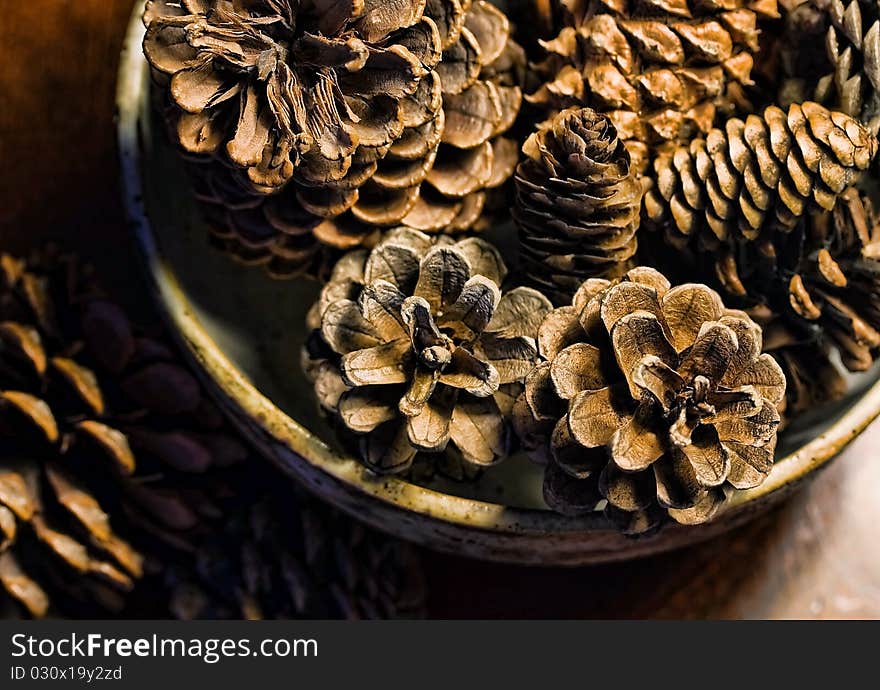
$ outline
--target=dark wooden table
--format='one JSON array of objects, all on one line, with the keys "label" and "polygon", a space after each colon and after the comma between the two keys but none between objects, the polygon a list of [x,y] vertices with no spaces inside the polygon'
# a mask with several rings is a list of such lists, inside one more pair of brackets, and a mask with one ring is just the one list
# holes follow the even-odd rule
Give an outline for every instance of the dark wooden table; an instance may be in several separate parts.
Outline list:
[{"label": "dark wooden table", "polygon": [[[576,569],[532,569],[491,565],[427,553],[432,615],[440,617],[760,618],[765,617],[824,618],[880,617],[880,425],[875,425],[817,480],[781,510],[712,543],[633,563]],[[127,302],[141,301],[134,255],[119,202],[113,126],[113,96],[119,48],[131,6],[128,0],[30,0],[5,3],[0,21],[0,242],[3,248],[24,251],[38,239],[53,239],[78,249],[95,261]]]}]

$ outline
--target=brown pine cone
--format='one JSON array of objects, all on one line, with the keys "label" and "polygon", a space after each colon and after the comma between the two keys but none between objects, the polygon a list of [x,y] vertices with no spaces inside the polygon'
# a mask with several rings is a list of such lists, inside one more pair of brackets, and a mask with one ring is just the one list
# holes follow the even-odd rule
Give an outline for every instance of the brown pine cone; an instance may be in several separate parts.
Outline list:
[{"label": "brown pine cone", "polygon": [[724,129],[713,129],[707,137],[658,156],[653,167],[653,186],[645,194],[644,213],[652,223],[663,227],[668,241],[674,245],[692,244],[704,251],[718,251],[722,245],[772,239],[777,232],[789,232],[807,211],[815,208],[830,210],[838,198],[870,164],[877,150],[877,139],[853,118],[842,113],[829,111],[818,104],[808,102],[790,106],[787,114],[775,106],[768,107],[762,115],[749,115],[744,121],[736,118],[728,120]]},{"label": "brown pine cone", "polygon": [[343,430],[357,435],[361,457],[368,468],[387,475],[408,471],[420,450],[438,464],[453,450],[466,465],[480,468],[500,462],[509,453],[509,435],[504,415],[512,403],[511,386],[521,384],[537,357],[535,338],[538,324],[551,307],[545,296],[527,287],[502,293],[501,285],[507,269],[494,247],[479,238],[434,243],[429,236],[411,229],[398,229],[370,252],[357,252],[342,259],[310,317],[311,326],[320,323],[304,354],[304,368],[313,379],[320,404],[338,420]]},{"label": "brown pine cone", "polygon": [[518,166],[516,176],[517,199],[513,213],[519,229],[521,258],[524,277],[558,304],[568,303],[585,278],[620,275],[636,252],[642,190],[630,165],[630,156],[610,120],[590,109],[572,109],[561,112],[529,137],[523,148],[526,159]]},{"label": "brown pine cone", "polygon": [[540,327],[538,339],[542,361],[527,378],[525,391],[513,411],[524,444],[547,462],[544,489],[547,504],[566,515],[592,511],[605,499],[607,517],[627,534],[638,534],[658,527],[667,515],[679,523],[694,524],[710,520],[731,491],[758,486],[771,470],[780,416],[776,407],[784,398],[786,382],[780,367],[770,355],[762,354],[762,330],[743,312],[725,309],[718,294],[703,285],[691,284],[671,288],[664,276],[651,268],[636,268],[615,283],[598,279],[586,281],[571,305],[551,311]]},{"label": "brown pine cone", "polygon": [[[221,608],[231,616],[256,615],[257,596],[266,580],[253,581],[253,572],[283,572],[288,587],[273,586],[279,609],[270,600],[260,601],[262,616],[377,616],[408,614],[419,602],[419,573],[407,548],[369,532],[297,492],[272,469],[256,462],[224,424],[220,414],[162,339],[137,331],[121,309],[98,290],[89,271],[72,258],[48,252],[27,262],[3,254],[0,258],[0,560],[0,586],[33,617],[50,613],[91,617],[148,604],[141,614],[182,613],[181,605],[202,577],[209,579],[213,606],[203,611],[218,616]],[[222,546],[229,575],[234,549],[251,554],[241,525],[247,523],[260,538],[278,540],[258,563],[242,555],[237,581],[198,575],[197,561]],[[268,519],[270,538],[257,530]]]},{"label": "brown pine cone", "polygon": [[144,52],[154,70],[167,76],[169,94],[177,109],[175,120],[179,143],[191,154],[216,156],[242,173],[240,179],[256,193],[271,193],[295,178],[306,187],[351,194],[365,177],[364,167],[404,132],[403,101],[414,94],[440,59],[440,39],[435,23],[424,19],[424,3],[417,0],[398,0],[392,10],[377,0],[343,2],[276,0],[186,0],[181,3],[152,0],[146,2]]},{"label": "brown pine cone", "polygon": [[527,100],[552,113],[573,106],[589,106],[609,116],[629,148],[638,172],[646,169],[657,150],[669,143],[682,143],[701,133],[707,133],[738,107],[743,88],[751,84],[750,75],[758,48],[758,19],[778,17],[776,1],[749,2],[741,0],[720,3],[683,0],[677,2],[610,0],[558,0],[563,26],[556,39],[543,43],[547,58],[533,67],[539,86]]},{"label": "brown pine cone", "polygon": [[851,371],[863,371],[869,368],[880,351],[880,224],[869,198],[853,187],[843,193],[833,211],[815,210],[806,216],[796,230],[772,243],[759,245],[749,252],[743,251],[736,260],[727,260],[720,264],[719,278],[729,292],[766,307],[778,314],[802,332],[814,327],[819,338],[826,338],[840,353],[843,364]]},{"label": "brown pine cone", "polygon": [[[297,53],[296,46],[313,43],[311,24],[333,21],[340,35],[326,41],[340,49],[353,44],[391,61],[384,67],[390,93],[360,94],[356,89],[370,65],[339,64],[327,72],[332,83],[338,80],[345,106],[365,122],[368,114],[381,121],[381,130],[369,138],[357,131],[349,162],[330,165],[316,152],[304,153],[298,166],[274,188],[254,188],[235,165],[226,165],[218,149],[203,151],[188,142],[189,127],[178,136],[187,152],[211,154],[192,165],[199,200],[205,202],[214,240],[243,263],[265,265],[272,276],[323,275],[338,253],[359,246],[373,246],[381,229],[403,223],[432,232],[460,232],[477,226],[489,195],[511,177],[517,158],[516,144],[503,136],[515,121],[521,102],[520,85],[525,64],[523,52],[510,37],[510,24],[502,13],[484,0],[432,0],[423,4],[400,1],[390,13],[380,2],[350,4],[356,19],[335,16],[341,11],[313,1],[298,11],[303,17],[290,37],[273,37],[277,43],[294,45],[277,64],[279,71],[314,73],[313,61],[324,53]],[[392,15],[413,25],[384,33],[374,46],[364,32],[370,16],[389,22]],[[397,56],[406,56],[406,89],[392,88],[400,74]],[[251,66],[235,77],[262,84]],[[415,81],[409,79],[412,58],[422,72]],[[171,107],[169,119],[177,123],[180,107]],[[147,21],[158,27],[155,10],[148,10]],[[189,21],[178,17],[161,21],[175,25]],[[152,53],[149,32],[144,51]],[[340,107],[343,129],[350,128]],[[216,108],[229,109],[226,100]],[[297,58],[309,59],[300,67]]]},{"label": "brown pine cone", "polygon": [[[790,102],[794,101],[813,100],[857,118],[875,133],[880,125],[880,25],[880,10],[875,0],[807,0],[787,14],[785,31],[782,37],[782,56],[787,78],[782,87],[781,100]],[[825,52],[815,49],[818,42],[824,42]]]},{"label": "brown pine cone", "polygon": [[[260,471],[255,479],[253,466],[224,477],[224,482],[235,492],[216,504],[220,512],[209,525],[184,533],[167,533],[160,535],[168,549],[157,549],[164,559],[158,574],[158,584],[147,582],[144,591],[156,587],[168,601],[170,613],[180,619],[392,619],[422,617],[425,600],[425,582],[416,550],[406,543],[380,535],[298,491],[275,471]],[[149,605],[153,595],[142,595],[143,604]]]}]

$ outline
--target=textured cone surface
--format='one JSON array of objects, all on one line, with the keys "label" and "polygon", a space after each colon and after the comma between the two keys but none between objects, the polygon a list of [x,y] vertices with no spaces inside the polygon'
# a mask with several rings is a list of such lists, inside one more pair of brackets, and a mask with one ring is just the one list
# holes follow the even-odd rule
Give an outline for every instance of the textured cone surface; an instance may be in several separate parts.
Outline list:
[{"label": "textured cone surface", "polygon": [[731,492],[760,485],[771,470],[780,416],[777,407],[784,400],[786,381],[774,357],[762,353],[762,329],[743,312],[726,309],[717,293],[700,284],[688,284],[671,288],[664,276],[651,268],[636,268],[615,283],[600,279],[587,280],[570,305],[552,311],[541,325],[538,338],[542,362],[527,376],[525,391],[514,407],[514,419],[523,444],[546,464],[544,494],[549,506],[568,515],[594,511],[604,498],[606,516],[626,534],[640,534],[659,527],[666,517],[687,525],[710,521]]},{"label": "textured cone surface", "polygon": [[548,300],[532,288],[517,288],[503,293],[500,287],[507,270],[498,252],[482,239],[472,238],[454,242],[445,235],[436,240],[411,228],[397,228],[372,250],[352,252],[341,259],[309,316],[309,326],[315,329],[303,354],[304,369],[314,382],[319,404],[334,417],[344,436],[354,437],[362,461],[377,473],[394,474],[409,471],[419,453],[438,469],[446,465],[458,466],[463,479],[473,475],[468,471],[496,464],[509,455],[510,435],[505,416],[538,354],[535,340],[538,324],[551,307]]},{"label": "textured cone surface", "polygon": [[660,155],[654,163],[652,186],[645,195],[644,212],[653,224],[663,226],[668,241],[677,246],[690,243],[700,250],[716,251],[726,244],[772,240],[775,234],[789,232],[807,212],[813,209],[832,209],[837,199],[869,166],[877,150],[877,139],[852,117],[839,112],[833,112],[813,102],[791,105],[786,113],[776,106],[769,106],[763,114],[729,119],[723,129],[713,129],[707,136]]},{"label": "textured cone surface", "polygon": [[527,99],[550,113],[573,106],[588,106],[609,115],[629,147],[639,172],[647,167],[656,152],[670,142],[683,142],[719,123],[743,102],[743,88],[751,85],[751,72],[758,49],[758,19],[778,17],[776,2],[693,2],[688,0],[639,2],[624,0],[559,0],[563,25],[557,37],[544,43],[546,58],[533,67],[539,86]]},{"label": "textured cone surface", "polygon": [[[171,615],[181,619],[374,619],[422,617],[425,597],[424,580],[416,550],[402,542],[382,536],[295,490],[288,481],[269,468],[260,467],[256,473],[251,466],[245,472],[227,473],[221,484],[215,476],[213,489],[217,494],[224,484],[234,488],[234,496],[216,496],[209,502],[219,509],[217,515],[183,534],[155,531],[166,548],[166,563],[152,580],[146,581],[144,590],[157,586],[167,599]],[[142,598],[145,604],[154,597],[146,594]]]},{"label": "textured cone surface", "polygon": [[[240,168],[218,159],[216,152],[199,156],[192,168],[200,201],[205,203],[214,240],[233,257],[248,265],[263,265],[272,276],[324,275],[338,254],[361,245],[373,246],[381,229],[403,223],[430,232],[461,232],[486,222],[484,214],[512,174],[517,158],[516,144],[504,136],[519,112],[525,60],[522,50],[510,37],[510,25],[503,13],[484,0],[432,0],[426,3],[401,2],[393,11],[414,24],[383,35],[374,48],[364,35],[367,15],[387,13],[384,3],[366,3],[358,19],[339,18],[338,36],[327,39],[335,48],[318,51],[309,37],[307,58],[351,56],[341,52],[342,45],[363,46],[381,62],[372,71],[384,70],[390,91],[366,95],[346,90],[357,88],[371,62],[358,71],[359,64],[332,68],[327,79],[338,81],[345,101],[358,125],[349,162],[326,161],[323,147],[303,155],[288,179],[272,189],[255,188],[250,177],[243,179]],[[168,117],[188,153],[202,153],[187,145],[189,129],[180,136],[179,109],[173,90]],[[395,90],[399,55],[409,56],[403,63],[420,75],[406,80],[407,88]],[[312,15],[325,20],[346,2],[331,9],[315,2],[300,29],[308,34]],[[278,63],[280,71],[297,71],[297,50],[292,50]],[[218,102],[217,109],[238,108],[238,100]],[[254,81],[252,66],[236,76]],[[361,131],[375,121],[378,131]],[[144,49],[150,58],[149,37]],[[409,63],[414,57],[418,70]]]},{"label": "textured cone surface", "polygon": [[[796,101],[813,100],[857,118],[876,133],[880,113],[880,11],[875,1],[808,0],[787,14],[781,49],[786,80],[781,89],[781,100],[786,103]],[[816,49],[819,44],[824,44],[824,50]]]},{"label": "textured cone surface", "polygon": [[[815,210],[807,215],[791,234],[777,238],[776,242],[742,251],[738,260],[723,261],[719,276],[728,291],[778,314],[794,333],[807,334],[837,349],[846,368],[852,371],[863,371],[869,368],[880,350],[880,227],[870,199],[852,187],[842,194],[833,211]],[[829,386],[831,390],[840,391],[840,386]],[[809,339],[802,335],[797,340]]]},{"label": "textured cone surface", "polygon": [[[216,535],[250,517],[252,508],[272,486],[276,500],[301,521],[300,532],[290,532],[288,552],[281,544],[258,565],[268,568],[282,560],[301,575],[301,609],[273,610],[271,600],[261,604],[264,617],[311,613],[325,617],[404,615],[419,604],[419,566],[406,548],[362,530],[355,524],[292,493],[294,489],[263,465],[245,461],[250,455],[161,337],[142,332],[96,287],[90,272],[73,259],[48,252],[28,262],[3,254],[0,261],[0,587],[31,616],[56,615],[95,617],[122,610],[138,610],[138,601],[149,601],[148,615],[156,617],[166,594],[170,614],[181,597],[178,588],[147,589],[145,573],[185,570],[197,548],[221,544]],[[227,581],[226,605],[246,590]],[[314,555],[336,541],[335,560]],[[311,556],[306,560],[295,546],[308,542]],[[232,548],[237,532],[230,532],[221,543]],[[231,617],[246,615],[243,603],[229,613]],[[223,587],[215,583],[213,592],[219,597]],[[315,515],[306,521],[303,510]]]},{"label": "textured cone surface", "polygon": [[523,148],[525,159],[518,167],[515,178],[517,194],[514,214],[519,230],[524,277],[558,304],[569,303],[585,278],[621,275],[636,252],[642,189],[631,167],[629,154],[610,120],[590,109],[571,108],[557,115],[530,136]]}]

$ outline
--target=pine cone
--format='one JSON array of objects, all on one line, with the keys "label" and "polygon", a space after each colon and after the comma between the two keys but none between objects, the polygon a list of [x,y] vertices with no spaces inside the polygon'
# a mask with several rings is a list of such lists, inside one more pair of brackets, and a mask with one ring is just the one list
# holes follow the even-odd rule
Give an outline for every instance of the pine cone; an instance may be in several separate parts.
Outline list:
[{"label": "pine cone", "polygon": [[295,178],[307,188],[330,189],[343,194],[363,181],[366,160],[390,145],[403,133],[402,102],[415,93],[441,57],[437,26],[423,17],[424,1],[400,0],[392,10],[379,1],[331,3],[315,0],[300,3],[289,0],[186,0],[182,3],[148,0],[144,17],[147,28],[143,49],[153,69],[168,76],[170,96],[178,109],[176,124],[179,143],[191,154],[224,156],[222,161],[243,172],[241,177],[256,193],[271,193]]},{"label": "pine cone", "polygon": [[[171,413],[195,410],[200,400],[197,387],[186,373],[165,361],[167,352],[150,340],[136,338],[122,312],[89,288],[88,277],[73,260],[48,254],[28,263],[3,254],[0,260],[0,435],[0,520],[3,536],[0,559],[0,584],[34,616],[74,610],[83,601],[115,609],[142,573],[142,556],[116,530],[116,515],[111,519],[96,497],[109,484],[120,482],[135,470],[135,452],[147,448],[173,455],[188,438],[133,430],[149,423],[150,410],[165,400],[175,406]],[[98,368],[113,373],[111,385],[97,376]]]},{"label": "pine cone", "polygon": [[564,514],[592,511],[606,498],[605,515],[626,533],[640,533],[658,527],[667,515],[679,523],[694,524],[711,520],[728,492],[760,485],[771,469],[780,417],[776,407],[784,398],[786,379],[772,356],[762,353],[762,330],[743,312],[725,309],[717,293],[702,285],[689,284],[671,288],[663,275],[650,268],[636,268],[616,283],[598,279],[586,281],[571,305],[551,311],[539,329],[539,350],[544,361],[527,377],[525,393],[516,403],[514,414],[524,443],[547,461],[544,489],[547,504]]},{"label": "pine cone", "polygon": [[830,346],[817,330],[800,328],[784,315],[772,312],[767,306],[761,305],[749,311],[750,315],[761,327],[764,334],[764,351],[772,355],[780,366],[787,382],[785,402],[778,407],[783,416],[781,426],[804,413],[817,410],[822,406],[840,399],[847,393],[848,385],[832,355]]},{"label": "pine cone", "polygon": [[634,2],[622,0],[560,0],[564,25],[556,39],[543,43],[547,57],[533,68],[541,86],[526,100],[552,113],[573,106],[589,106],[609,116],[630,150],[637,172],[646,169],[656,151],[668,142],[683,143],[699,133],[707,133],[738,107],[743,87],[751,84],[750,74],[758,48],[758,19],[778,17],[776,1],[697,2],[682,0],[672,3],[654,0]]},{"label": "pine cone", "polygon": [[174,533],[162,535],[166,544],[173,547],[159,573],[159,588],[169,603],[171,614],[180,619],[363,619],[410,618],[422,616],[425,597],[425,585],[417,553],[408,544],[382,536],[293,489],[289,481],[262,466],[255,478],[252,466],[223,480],[234,487],[234,494],[218,502],[219,514],[212,522],[182,535]]},{"label": "pine cone", "polygon": [[655,225],[662,225],[671,244],[695,243],[701,251],[716,251],[725,243],[736,245],[743,242],[772,239],[778,231],[789,232],[808,210],[816,208],[831,210],[838,198],[870,164],[877,149],[877,140],[853,118],[810,102],[790,106],[787,114],[775,106],[768,107],[762,116],[750,115],[744,121],[736,118],[728,120],[724,129],[713,129],[707,137],[658,156],[654,164],[653,187],[645,194],[644,213]]},{"label": "pine cone", "polygon": [[326,285],[311,318],[313,326],[320,314],[320,326],[303,356],[305,369],[314,380],[320,404],[337,418],[344,429],[359,436],[360,453],[366,466],[382,474],[408,471],[418,451],[437,455],[454,448],[465,463],[480,468],[500,462],[509,452],[509,436],[503,415],[510,401],[509,385],[521,383],[537,358],[535,339],[538,324],[552,306],[539,292],[523,287],[502,294],[500,287],[507,270],[498,252],[485,241],[473,238],[453,243],[447,240],[434,244],[428,235],[406,228],[394,231],[370,253],[358,252],[342,259],[332,280]]},{"label": "pine cone", "polygon": [[[782,38],[784,67],[788,78],[782,87],[782,101],[812,100],[845,113],[860,120],[875,133],[880,125],[880,25],[880,11],[875,0],[810,0],[793,9],[786,18],[786,27]],[[824,41],[825,52],[816,51],[816,44]]]},{"label": "pine cone", "polygon": [[[206,203],[214,241],[244,263],[265,265],[274,277],[322,274],[339,252],[376,242],[379,229],[403,222],[430,232],[455,232],[472,229],[481,218],[488,194],[509,180],[517,159],[516,144],[502,136],[512,125],[519,111],[525,59],[521,49],[510,37],[510,24],[502,13],[483,0],[432,0],[426,4],[402,2],[389,13],[380,2],[353,3],[350,10],[358,19],[335,16],[340,12],[313,1],[301,10],[296,30],[270,39],[289,46],[285,59],[273,63],[280,72],[315,72],[313,62],[325,52],[297,50],[314,42],[311,25],[331,22],[340,34],[322,41],[340,50],[354,44],[378,57],[330,68],[328,79],[341,88],[340,125],[345,132],[352,128],[345,113],[360,117],[347,161],[328,163],[314,146],[301,156],[298,163],[276,187],[265,188],[243,179],[237,167],[218,163],[216,147],[203,152],[201,138],[191,145],[193,125],[180,117],[179,104],[171,107],[169,120],[177,124],[178,138],[187,152],[214,154],[192,166],[199,199]],[[149,34],[144,49],[154,65],[165,53],[156,46],[168,28],[192,20],[174,17],[157,20],[148,8],[147,19],[156,36]],[[391,61],[384,67],[390,93],[360,94],[357,90],[363,77],[369,86],[379,86],[369,60]],[[374,47],[370,16],[389,23],[391,14],[413,24],[392,32],[387,26]],[[259,87],[263,84],[256,65],[235,72],[236,78]],[[382,124],[378,132],[362,133],[368,115]],[[205,14],[211,22],[218,16],[214,8]],[[233,107],[226,101],[215,106],[223,110]],[[406,88],[394,87],[401,76]],[[269,91],[274,74],[265,84]],[[338,61],[344,54],[331,53]],[[213,136],[218,146],[223,137]]]},{"label": "pine cone", "polygon": [[559,114],[529,137],[523,148],[526,159],[518,166],[516,176],[517,198],[514,214],[519,229],[524,277],[559,304],[569,302],[585,278],[618,275],[624,271],[637,248],[636,232],[639,226],[642,189],[630,165],[630,156],[609,119],[589,109],[569,109]]},{"label": "pine cone", "polygon": [[851,371],[863,371],[869,368],[880,351],[880,222],[869,199],[853,187],[845,191],[832,211],[816,210],[806,216],[796,230],[772,243],[760,245],[736,258],[723,262],[719,276],[728,291],[780,314],[802,332],[814,327],[818,337],[825,337],[839,350],[843,364]]},{"label": "pine cone", "polygon": [[[0,555],[0,585],[34,617],[51,613],[93,617],[100,611],[128,610],[144,598],[150,605],[144,613],[155,616],[166,598],[180,604],[182,588],[170,585],[172,570],[177,578],[197,571],[185,554],[198,554],[223,544],[228,558],[245,521],[255,522],[266,511],[253,505],[274,502],[272,539],[286,538],[258,564],[248,561],[249,571],[279,569],[291,578],[285,591],[292,599],[277,610],[263,601],[263,615],[402,615],[418,604],[419,580],[411,552],[392,540],[384,540],[298,494],[272,470],[248,459],[248,451],[225,426],[221,415],[162,340],[137,330],[119,307],[99,292],[90,273],[73,259],[51,252],[26,263],[5,254],[0,257]],[[212,580],[212,596],[226,604],[257,591],[228,580]],[[152,590],[142,576],[157,569],[169,585]],[[324,558],[331,539],[336,539],[334,559]],[[230,616],[242,616],[245,609],[235,608]]]}]

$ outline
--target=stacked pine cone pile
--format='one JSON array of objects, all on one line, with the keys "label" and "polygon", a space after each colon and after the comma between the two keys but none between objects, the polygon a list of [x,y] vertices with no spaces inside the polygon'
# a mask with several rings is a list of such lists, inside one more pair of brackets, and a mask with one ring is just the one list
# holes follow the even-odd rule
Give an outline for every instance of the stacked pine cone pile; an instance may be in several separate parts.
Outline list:
[{"label": "stacked pine cone pile", "polygon": [[[143,613],[156,618],[163,604],[168,615],[323,617],[398,616],[419,612],[421,578],[412,553],[406,547],[370,533],[303,496],[292,496],[269,468],[246,461],[250,455],[161,337],[137,330],[121,308],[98,290],[90,271],[73,258],[49,251],[28,261],[0,255],[0,588],[32,616],[61,615],[93,616],[100,612],[138,611],[139,602],[149,602]],[[217,575],[216,552],[222,547],[222,578]],[[274,601],[267,607],[261,599],[268,589]]]},{"label": "stacked pine cone pile", "polygon": [[[693,525],[713,519],[733,493],[760,485],[772,471],[779,429],[805,409],[843,394],[846,383],[833,358],[855,372],[870,367],[880,351],[880,230],[863,179],[877,153],[880,16],[870,1],[808,0],[781,11],[775,0],[534,0],[494,4],[479,0],[321,2],[317,0],[150,0],[146,5],[144,51],[152,67],[159,109],[193,169],[196,193],[206,205],[216,241],[247,262],[265,265],[273,275],[311,275],[325,281],[310,315],[301,364],[314,385],[316,401],[348,447],[372,473],[418,478],[439,472],[470,481],[523,447],[543,466],[546,504],[565,515],[602,510],[626,534],[647,533],[670,521]],[[237,580],[238,598],[216,602],[204,577],[186,611],[299,612],[297,596],[277,599],[274,583],[289,580],[284,562],[269,574]],[[232,562],[267,564],[276,537],[251,517],[229,523],[218,543],[248,544]],[[516,196],[510,213],[519,239],[514,263],[487,240],[466,235],[495,223],[508,187]],[[528,57],[513,39],[517,26],[547,34]],[[258,501],[261,516],[275,516],[281,506]],[[197,570],[203,576],[224,564],[207,558]]]}]

